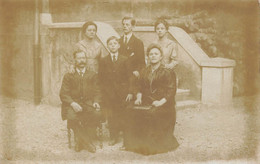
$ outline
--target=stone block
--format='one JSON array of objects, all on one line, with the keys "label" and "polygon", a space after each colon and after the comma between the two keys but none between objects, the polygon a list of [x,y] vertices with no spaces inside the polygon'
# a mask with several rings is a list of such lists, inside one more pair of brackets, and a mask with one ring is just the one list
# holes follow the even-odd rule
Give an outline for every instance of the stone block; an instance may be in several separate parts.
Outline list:
[{"label": "stone block", "polygon": [[232,60],[221,58],[214,58],[209,60],[201,62],[202,70],[202,103],[205,104],[229,104],[232,102],[233,88],[233,67],[235,66],[235,62]]}]

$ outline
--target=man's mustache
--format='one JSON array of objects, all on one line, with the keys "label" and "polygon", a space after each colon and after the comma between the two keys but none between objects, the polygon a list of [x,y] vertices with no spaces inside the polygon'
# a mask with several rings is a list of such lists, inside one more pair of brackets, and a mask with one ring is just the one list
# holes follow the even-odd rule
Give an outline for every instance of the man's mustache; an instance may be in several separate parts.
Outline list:
[{"label": "man's mustache", "polygon": [[87,63],[85,62],[81,62],[77,63],[78,65],[85,64]]}]

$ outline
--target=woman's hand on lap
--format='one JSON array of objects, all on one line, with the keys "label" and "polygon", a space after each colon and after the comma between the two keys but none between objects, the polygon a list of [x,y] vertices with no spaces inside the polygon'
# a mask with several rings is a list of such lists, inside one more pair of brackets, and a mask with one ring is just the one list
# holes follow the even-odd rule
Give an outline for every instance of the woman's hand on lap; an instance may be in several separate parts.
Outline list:
[{"label": "woman's hand on lap", "polygon": [[159,101],[157,100],[153,101],[152,105],[156,107],[159,107],[165,104],[167,100],[164,98]]},{"label": "woman's hand on lap", "polygon": [[141,105],[142,101],[141,99],[136,99],[134,103],[136,105]]}]

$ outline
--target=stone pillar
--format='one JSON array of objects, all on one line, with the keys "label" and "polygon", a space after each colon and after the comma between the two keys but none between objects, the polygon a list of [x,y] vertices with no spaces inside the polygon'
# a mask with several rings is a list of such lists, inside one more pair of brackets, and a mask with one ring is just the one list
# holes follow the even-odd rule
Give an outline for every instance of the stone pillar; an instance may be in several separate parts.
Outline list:
[{"label": "stone pillar", "polygon": [[42,100],[43,102],[47,102],[49,100],[46,100],[48,95],[50,94],[51,86],[51,67],[52,51],[52,47],[51,35],[53,35],[49,30],[47,26],[48,25],[52,23],[52,17],[50,13],[49,12],[49,0],[41,0],[41,4],[40,23],[41,23],[40,30],[40,49],[42,61]]},{"label": "stone pillar", "polygon": [[40,18],[41,24],[45,25],[53,23],[52,22],[52,17],[50,13],[49,12],[49,0],[43,0],[41,1],[42,3],[41,7],[42,5],[41,11],[42,11],[40,15]]},{"label": "stone pillar", "polygon": [[201,99],[203,104],[228,104],[232,102],[233,90],[233,69],[235,65],[235,61],[233,60],[221,58],[212,58],[208,60],[206,60],[201,62],[202,70],[202,97]]}]

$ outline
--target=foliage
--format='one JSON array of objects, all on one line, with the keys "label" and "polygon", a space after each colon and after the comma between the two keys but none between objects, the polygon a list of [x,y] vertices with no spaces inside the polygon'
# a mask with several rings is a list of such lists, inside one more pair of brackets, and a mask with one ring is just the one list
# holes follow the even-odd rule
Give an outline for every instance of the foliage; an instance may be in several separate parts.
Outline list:
[{"label": "foliage", "polygon": [[[248,81],[248,77],[247,75],[248,71],[252,72],[255,67],[251,66],[255,60],[253,59],[257,59],[257,50],[256,39],[252,38],[247,39],[250,35],[250,31],[244,23],[245,16],[240,14],[232,13],[224,10],[220,10],[216,12],[209,12],[206,10],[202,10],[189,15],[181,16],[162,16],[167,18],[171,25],[177,26],[183,28],[197,43],[206,53],[210,57],[220,57],[232,59],[236,61],[236,65],[234,69],[234,95],[240,95],[250,90],[246,84]],[[248,43],[256,46],[248,48]],[[247,59],[247,56],[252,56],[252,60]],[[253,31],[257,26],[253,23]],[[246,22],[250,23],[249,21]]]}]

